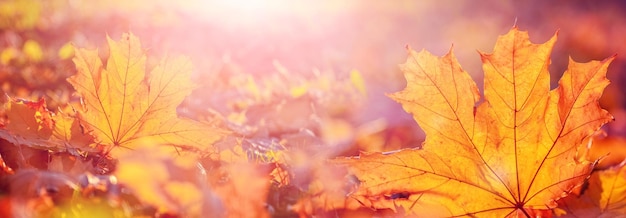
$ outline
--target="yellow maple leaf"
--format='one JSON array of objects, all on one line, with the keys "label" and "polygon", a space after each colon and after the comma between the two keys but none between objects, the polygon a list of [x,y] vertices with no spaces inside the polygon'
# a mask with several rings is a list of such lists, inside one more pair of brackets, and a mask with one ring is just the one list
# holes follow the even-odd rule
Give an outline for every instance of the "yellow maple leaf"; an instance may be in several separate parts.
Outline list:
[{"label": "yellow maple leaf", "polygon": [[349,196],[366,207],[378,209],[400,209],[416,215],[449,217],[464,216],[491,217],[527,217],[550,214],[550,209],[556,207],[556,200],[567,195],[573,188],[581,185],[593,168],[593,164],[577,154],[577,149],[584,139],[604,124],[612,120],[612,115],[600,108],[597,101],[608,82],[605,76],[607,68],[613,57],[604,60],[581,63],[570,60],[569,67],[559,82],[559,87],[550,92],[549,57],[557,36],[542,44],[534,44],[529,41],[528,34],[514,27],[509,33],[499,37],[492,54],[481,53],[484,72],[484,101],[476,106],[479,101],[480,94],[477,87],[468,74],[461,68],[452,52],[438,58],[426,51],[417,52],[410,49],[407,61],[401,67],[407,80],[407,88],[389,96],[402,104],[403,108],[411,114],[427,135],[422,150],[412,149],[386,153],[363,154],[357,158],[342,159],[336,161],[348,165],[360,183],[358,190]]},{"label": "yellow maple leaf", "polygon": [[185,118],[179,118],[176,113],[176,108],[192,90],[194,86],[190,79],[192,68],[190,60],[184,57],[164,58],[159,63],[150,73],[146,76],[146,57],[138,38],[132,34],[124,34],[119,42],[107,37],[110,53],[105,67],[99,57],[98,50],[76,49],[73,60],[77,68],[78,73],[68,79],[84,100],[85,111],[80,111],[79,116],[99,144],[106,146],[110,149],[117,147],[132,148],[142,144],[165,145],[172,145],[176,148],[196,150],[211,151],[213,142],[217,141],[226,132],[210,124],[199,122]]}]

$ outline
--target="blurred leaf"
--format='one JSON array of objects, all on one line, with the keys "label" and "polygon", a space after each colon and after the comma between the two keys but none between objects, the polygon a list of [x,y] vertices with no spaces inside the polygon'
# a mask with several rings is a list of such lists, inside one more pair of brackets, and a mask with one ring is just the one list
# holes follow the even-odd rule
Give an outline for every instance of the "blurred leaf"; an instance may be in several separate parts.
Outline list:
[{"label": "blurred leaf", "polygon": [[15,28],[19,30],[30,29],[34,28],[39,20],[42,8],[41,7],[41,2],[37,0],[9,0],[0,2],[0,28],[5,29]]},{"label": "blurred leaf", "polygon": [[63,60],[71,58],[74,56],[74,48],[72,44],[68,42],[69,43],[62,44],[64,45],[60,47],[58,51],[58,55],[61,60]]},{"label": "blurred leaf", "polygon": [[367,95],[366,84],[365,86],[365,81],[361,73],[357,70],[352,70],[350,73],[350,80],[353,86],[363,95]]},{"label": "blurred leaf", "polygon": [[308,90],[308,88],[306,84],[298,86],[296,86],[292,87],[290,90],[291,97],[296,98],[298,98],[306,94]]},{"label": "blurred leaf", "polygon": [[10,47],[9,48],[5,48],[0,54],[0,63],[4,65],[8,65],[10,62],[12,60],[17,56],[19,51],[17,49]]},{"label": "blurred leaf", "polygon": [[599,217],[603,218],[614,217],[623,217],[626,213],[626,168],[624,162],[620,165],[604,170],[594,172],[589,179],[586,188],[582,190],[582,194],[571,195],[561,201],[561,207],[566,213],[564,217]]},{"label": "blurred leaf", "polygon": [[599,163],[597,164],[596,169],[606,169],[619,164],[626,160],[626,139],[622,137],[611,135],[613,136],[599,137],[594,137],[591,143],[589,154],[589,160],[595,160],[600,159]]},{"label": "blurred leaf", "polygon": [[31,61],[37,63],[35,62],[40,62],[43,58],[43,52],[41,47],[37,41],[31,40],[27,40],[24,44],[22,50],[26,57]]},{"label": "blurred leaf", "polygon": [[200,181],[201,176],[196,166],[195,158],[189,156],[173,159],[167,150],[143,146],[132,152],[128,152],[120,156],[118,168],[115,174],[119,181],[126,185],[133,190],[136,195],[142,202],[156,206],[159,212],[168,212],[188,216],[198,216],[202,214],[203,196],[205,194]]},{"label": "blurred leaf", "polygon": [[263,166],[247,163],[238,163],[225,166],[217,171],[209,174],[209,181],[212,187],[224,204],[227,217],[270,217],[266,206],[266,202],[270,184],[269,179],[269,168],[265,169]]},{"label": "blurred leaf", "polygon": [[0,137],[16,145],[24,145],[35,148],[58,151],[64,151],[69,150],[74,153],[77,149],[81,151],[96,151],[92,146],[93,141],[90,136],[84,134],[77,120],[70,116],[61,113],[58,115],[54,114],[47,110],[45,101],[43,98],[35,102],[10,98],[5,106],[8,119],[8,123],[2,128],[0,128]]}]

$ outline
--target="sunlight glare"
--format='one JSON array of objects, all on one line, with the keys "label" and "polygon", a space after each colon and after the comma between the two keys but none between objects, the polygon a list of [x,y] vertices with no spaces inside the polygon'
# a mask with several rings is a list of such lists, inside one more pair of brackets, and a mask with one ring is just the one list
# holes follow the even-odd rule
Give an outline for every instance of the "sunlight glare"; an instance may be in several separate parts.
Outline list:
[{"label": "sunlight glare", "polygon": [[230,25],[252,25],[265,22],[283,14],[288,13],[291,9],[289,1],[277,0],[230,0],[226,1],[218,0],[209,0],[207,1],[198,1],[194,9],[192,9],[198,13],[198,15],[209,19],[219,19]]}]

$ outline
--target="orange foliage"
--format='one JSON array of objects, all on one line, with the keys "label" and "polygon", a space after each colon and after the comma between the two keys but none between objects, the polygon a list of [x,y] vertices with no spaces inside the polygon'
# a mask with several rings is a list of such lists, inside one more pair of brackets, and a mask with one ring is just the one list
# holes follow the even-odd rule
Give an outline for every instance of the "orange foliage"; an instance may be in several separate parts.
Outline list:
[{"label": "orange foliage", "polygon": [[75,152],[95,151],[92,147],[92,139],[87,135],[82,132],[79,121],[64,113],[55,114],[47,110],[45,100],[41,99],[37,102],[15,99],[8,99],[10,100],[6,105],[6,115],[9,121],[4,128],[0,129],[0,137],[16,145],[26,145],[30,147],[42,148],[57,151],[63,151],[68,150]]},{"label": "orange foliage", "polygon": [[106,146],[109,150],[115,147],[132,148],[143,144],[168,145],[184,149],[217,152],[211,145],[220,138],[225,132],[209,124],[178,117],[176,108],[191,91],[193,87],[190,78],[192,64],[187,58],[179,57],[162,59],[149,75],[145,75],[146,67],[146,57],[138,38],[131,34],[124,34],[121,41],[117,42],[107,38],[110,50],[106,68],[102,63],[96,50],[76,49],[74,61],[79,72],[68,80],[83,98],[85,110],[78,113],[80,119],[84,121],[86,128],[99,144]]},{"label": "orange foliage", "polygon": [[[0,101],[0,217],[395,217],[399,216],[488,217],[609,217],[625,215],[624,125],[619,125],[624,102],[620,74],[612,74],[610,88],[605,74],[614,57],[582,64],[572,60],[601,58],[626,47],[616,43],[626,28],[620,10],[626,7],[619,3],[600,3],[591,8],[582,3],[557,4],[535,0],[532,4],[500,1],[448,3],[434,0],[381,2],[345,1],[291,1],[227,3],[223,1],[165,1],[121,0],[88,2],[60,0],[12,0],[0,2],[0,87],[7,97]],[[467,63],[474,52],[466,48],[437,57],[426,51],[411,51],[399,71],[394,66],[403,59],[402,44],[411,42],[435,51],[447,48],[437,41],[453,41],[457,47],[488,48],[496,33],[520,15],[519,22],[543,38],[559,27],[563,35],[555,48],[556,35],[543,44],[531,44],[528,34],[515,28],[497,40],[493,54],[480,53],[485,82],[473,81],[465,70],[479,72],[480,62]],[[548,69],[565,69],[567,58],[558,59],[566,50],[571,56],[568,68],[553,91]],[[603,130],[597,130],[613,116],[598,106],[598,101],[619,120]],[[623,60],[616,59],[611,68],[624,68]],[[404,85],[404,77],[407,82],[405,90],[384,96]],[[163,52],[183,53],[189,57],[163,55]],[[106,36],[104,32],[121,37],[118,41]],[[597,137],[596,132],[607,132],[607,138]],[[121,34],[131,28],[137,35]],[[437,22],[422,22],[437,15]],[[484,84],[484,97],[476,84]]]},{"label": "orange foliage", "polygon": [[622,137],[612,136],[605,137],[593,137],[591,148],[589,152],[589,160],[601,159],[595,169],[606,169],[617,165],[626,160],[626,139]]},{"label": "orange foliage", "polygon": [[362,154],[359,158],[337,159],[337,163],[348,165],[362,185],[348,197],[370,208],[402,210],[422,216],[463,216],[514,217],[542,214],[557,206],[556,201],[565,196],[574,188],[580,186],[589,175],[594,164],[578,154],[577,148],[585,139],[604,124],[612,120],[612,116],[598,106],[598,100],[608,82],[605,77],[607,68],[613,57],[604,60],[585,63],[570,62],[569,67],[559,82],[559,87],[550,92],[549,58],[556,36],[543,44],[534,44],[529,41],[528,34],[514,28],[508,33],[498,38],[493,54],[481,53],[485,75],[485,94],[483,102],[474,107],[479,101],[480,95],[477,87],[466,72],[462,69],[451,52],[440,58],[425,51],[419,53],[409,49],[409,56],[402,68],[407,80],[407,86],[403,91],[389,95],[395,100],[402,104],[424,130],[427,136],[422,150],[411,149],[388,153]]}]

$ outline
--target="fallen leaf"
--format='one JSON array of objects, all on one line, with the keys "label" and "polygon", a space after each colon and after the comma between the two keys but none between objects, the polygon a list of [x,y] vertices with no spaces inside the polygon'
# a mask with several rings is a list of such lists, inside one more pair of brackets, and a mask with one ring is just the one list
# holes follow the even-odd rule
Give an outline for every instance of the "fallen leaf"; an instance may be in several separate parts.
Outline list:
[{"label": "fallen leaf", "polygon": [[228,165],[209,173],[209,182],[211,187],[219,197],[225,207],[225,213],[227,217],[270,217],[266,207],[266,203],[270,185],[269,178],[269,168],[263,166],[247,163],[237,163]]},{"label": "fallen leaf", "polygon": [[407,88],[389,96],[402,104],[403,108],[411,114],[427,135],[422,149],[407,149],[394,152],[363,154],[355,158],[339,159],[335,162],[348,165],[360,183],[359,189],[348,197],[374,209],[392,209],[429,217],[475,216],[488,217],[527,217],[550,214],[549,210],[557,206],[556,200],[566,196],[574,188],[581,185],[591,172],[594,164],[579,156],[577,149],[584,139],[604,124],[612,120],[612,115],[600,108],[597,101],[608,82],[605,76],[607,68],[614,56],[604,60],[579,63],[570,59],[569,66],[559,82],[559,87],[550,92],[549,59],[556,37],[543,44],[530,43],[528,34],[514,27],[508,34],[499,37],[492,54],[481,53],[485,73],[484,100],[478,105],[480,94],[477,87],[468,74],[461,68],[452,52],[438,58],[426,51],[418,52],[409,49],[409,58],[401,67],[407,80]]},{"label": "fallen leaf", "polygon": [[560,207],[566,211],[565,217],[623,217],[626,212],[626,168],[624,162],[620,165],[604,170],[594,172],[589,179],[587,188],[583,190],[582,195],[571,195],[566,198],[562,199],[562,206]]},{"label": "fallen leaf", "polygon": [[596,169],[606,169],[617,165],[626,160],[626,138],[618,136],[612,135],[611,136],[601,137],[595,137],[593,138],[591,147],[589,151],[589,160],[601,159],[597,165],[596,164]]},{"label": "fallen leaf", "polygon": [[52,121],[50,112],[46,108],[44,99],[34,102],[17,99],[9,99],[9,102],[5,105],[6,109],[6,114],[8,122],[4,129],[0,129],[0,136],[10,142],[17,145],[23,144],[29,146],[35,147],[39,146],[44,147],[54,147],[47,144],[46,142],[52,135],[52,130],[54,127],[54,122]]},{"label": "fallen leaf", "polygon": [[19,51],[15,48],[10,47],[2,50],[2,52],[0,52],[0,63],[3,65],[8,65],[14,58],[18,56]]},{"label": "fallen leaf", "polygon": [[306,189],[309,194],[301,197],[293,207],[294,212],[297,212],[302,217],[316,215],[324,217],[343,209],[352,210],[359,209],[360,203],[344,197],[355,191],[359,183],[355,176],[347,175],[347,169],[342,166],[330,165],[320,161],[308,160],[309,164],[306,169],[294,169],[294,173],[297,178],[306,177],[308,174],[315,179],[306,184]]},{"label": "fallen leaf", "polygon": [[82,175],[86,173],[92,173],[97,171],[94,168],[93,159],[82,158],[67,154],[62,153],[58,154],[52,155],[49,158],[50,160],[48,164],[48,171],[63,173],[72,177],[73,178],[77,178]]},{"label": "fallen leaf", "polygon": [[67,114],[61,112],[55,114],[47,110],[46,102],[43,98],[35,102],[33,101],[9,98],[9,102],[5,104],[8,123],[2,128],[0,128],[0,137],[10,142],[15,145],[24,145],[33,148],[44,149],[54,151],[69,151],[75,154],[82,152],[92,152],[97,150],[91,146],[93,140],[90,136],[83,133],[79,121]]},{"label": "fallen leaf", "polygon": [[190,60],[184,57],[168,58],[162,59],[149,75],[146,75],[146,58],[138,38],[132,34],[124,34],[119,42],[107,37],[110,51],[107,63],[105,67],[99,57],[97,50],[76,49],[74,61],[78,72],[68,80],[84,100],[85,110],[79,112],[78,116],[99,144],[106,146],[110,149],[117,147],[132,148],[142,144],[163,145],[171,145],[175,148],[180,149],[215,152],[211,145],[220,138],[226,132],[212,125],[177,116],[176,108],[192,90],[194,86],[190,79],[192,68]]},{"label": "fallen leaf", "polygon": [[30,169],[16,171],[14,175],[4,179],[3,184],[4,182],[9,195],[10,207],[9,211],[13,213],[13,217],[54,217],[55,210],[55,206],[67,204],[71,202],[74,193],[79,189],[74,180],[68,176],[61,173],[43,171]]},{"label": "fallen leaf", "polygon": [[70,58],[74,56],[74,49],[71,43],[70,44],[69,42],[64,44],[59,48],[58,52],[58,56],[61,60],[65,60]]},{"label": "fallen leaf", "polygon": [[365,80],[361,74],[358,70],[352,70],[350,73],[350,80],[353,86],[357,89],[359,93],[363,95],[367,95],[366,85],[365,84]]},{"label": "fallen leaf", "polygon": [[127,152],[120,156],[118,167],[115,174],[119,181],[129,187],[141,201],[156,206],[159,212],[172,212],[183,215],[190,216],[198,216],[202,213],[203,195],[207,195],[205,185],[200,183],[201,177],[195,164],[195,158],[191,157],[187,157],[175,159],[169,154],[167,150],[152,148],[148,146],[142,146],[131,152]]},{"label": "fallen leaf", "polygon": [[22,51],[29,60],[36,63],[41,61],[43,58],[44,54],[41,47],[38,42],[37,42],[33,40],[29,40],[24,43]]},{"label": "fallen leaf", "polygon": [[41,15],[43,7],[42,2],[34,0],[16,0],[14,1],[6,1],[0,2],[0,28],[5,29],[9,29],[13,28],[19,30],[29,30],[35,28],[40,20]]}]

